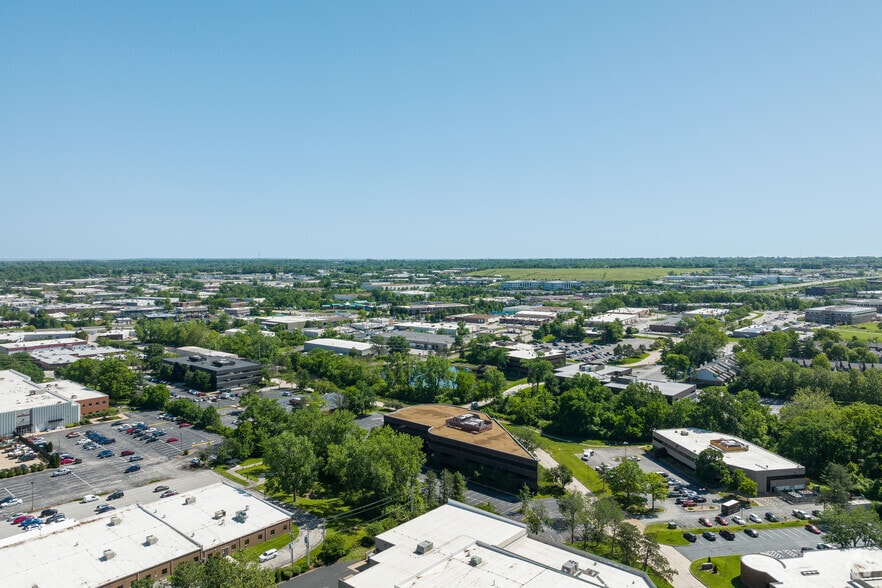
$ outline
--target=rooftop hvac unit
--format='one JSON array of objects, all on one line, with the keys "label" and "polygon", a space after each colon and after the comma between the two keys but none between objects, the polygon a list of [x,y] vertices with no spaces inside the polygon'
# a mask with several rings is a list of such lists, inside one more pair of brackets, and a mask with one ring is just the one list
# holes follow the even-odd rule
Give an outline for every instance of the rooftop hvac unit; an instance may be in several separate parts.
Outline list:
[{"label": "rooftop hvac unit", "polygon": [[223,518],[226,514],[225,510],[219,510],[214,513],[214,519],[218,519]]},{"label": "rooftop hvac unit", "polygon": [[185,499],[185,504],[190,505],[188,504],[193,504],[196,502],[196,498],[193,496],[187,496]]},{"label": "rooftop hvac unit", "polygon": [[569,560],[563,564],[562,569],[563,572],[569,575],[574,576],[578,575],[579,571],[579,564],[574,560]]},{"label": "rooftop hvac unit", "polygon": [[113,550],[108,549],[103,552],[103,559],[105,560],[109,560],[114,558],[116,554]]},{"label": "rooftop hvac unit", "polygon": [[156,536],[152,535],[148,535],[146,538],[146,545],[153,545],[157,543],[158,542],[158,538]]},{"label": "rooftop hvac unit", "polygon": [[469,561],[469,565],[473,566],[474,567],[478,566],[482,561],[482,558],[478,556],[472,556]]},{"label": "rooftop hvac unit", "polygon": [[245,519],[247,518],[247,511],[245,510],[240,510],[236,512],[236,517],[244,520]]},{"label": "rooftop hvac unit", "polygon": [[416,549],[416,553],[420,555],[427,553],[433,549],[433,542],[426,540],[419,542]]},{"label": "rooftop hvac unit", "polygon": [[110,521],[111,525],[116,526],[121,525],[122,521],[121,517],[117,516],[113,516]]}]

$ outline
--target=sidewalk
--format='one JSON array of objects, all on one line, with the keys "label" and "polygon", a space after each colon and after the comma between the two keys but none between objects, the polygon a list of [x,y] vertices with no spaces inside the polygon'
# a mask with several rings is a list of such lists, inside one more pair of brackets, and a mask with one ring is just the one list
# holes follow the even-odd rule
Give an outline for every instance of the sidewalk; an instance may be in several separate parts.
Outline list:
[{"label": "sidewalk", "polygon": [[[536,448],[534,452],[541,466],[547,469],[551,469],[557,467],[559,464],[553,457],[541,448]],[[574,477],[572,482],[571,482],[566,486],[566,490],[573,492],[577,491],[588,496],[592,495],[591,491],[580,481]]]}]

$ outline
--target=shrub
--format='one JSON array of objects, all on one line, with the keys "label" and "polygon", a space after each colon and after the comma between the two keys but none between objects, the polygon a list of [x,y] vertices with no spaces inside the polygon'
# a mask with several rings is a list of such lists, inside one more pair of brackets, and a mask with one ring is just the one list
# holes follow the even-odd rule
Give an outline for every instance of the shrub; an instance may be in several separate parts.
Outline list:
[{"label": "shrub", "polygon": [[337,533],[332,531],[328,531],[319,554],[319,559],[325,564],[329,564],[335,562],[346,554],[348,550],[344,537]]}]

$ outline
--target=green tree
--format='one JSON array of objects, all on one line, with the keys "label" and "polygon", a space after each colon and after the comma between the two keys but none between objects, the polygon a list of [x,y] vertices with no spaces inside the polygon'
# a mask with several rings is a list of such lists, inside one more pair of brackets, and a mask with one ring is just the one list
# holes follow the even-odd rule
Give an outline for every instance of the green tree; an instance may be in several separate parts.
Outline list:
[{"label": "green tree", "polygon": [[269,477],[275,481],[276,485],[284,491],[292,494],[295,502],[299,493],[307,492],[314,483],[319,464],[314,452],[312,444],[308,438],[296,435],[291,432],[285,432],[268,440],[264,453],[264,462],[270,471]]},{"label": "green tree", "polygon": [[847,505],[850,499],[850,492],[854,484],[854,480],[847,466],[835,463],[829,463],[825,468],[822,477],[822,479],[826,485],[819,494],[819,501],[823,504],[843,507]]},{"label": "green tree", "polygon": [[685,378],[688,374],[691,366],[689,358],[685,355],[673,353],[667,353],[664,359],[662,372],[668,377],[675,380],[679,380]]},{"label": "green tree", "polygon": [[346,554],[348,550],[345,539],[342,535],[330,529],[326,535],[319,556],[320,560],[326,565],[330,564],[338,560]]},{"label": "green tree", "polygon": [[696,478],[706,485],[714,485],[720,482],[726,483],[729,477],[729,472],[727,467],[723,460],[723,455],[720,450],[710,447],[699,453],[695,461],[695,472]]},{"label": "green tree", "polygon": [[530,534],[536,535],[540,534],[549,521],[547,510],[543,502],[538,501],[532,501],[529,507],[524,513],[524,521]]},{"label": "green tree", "polygon": [[601,342],[607,344],[614,343],[620,341],[624,338],[624,329],[621,320],[617,319],[612,322],[604,323],[600,326]]},{"label": "green tree", "polygon": [[629,459],[625,459],[617,466],[609,470],[607,483],[609,484],[610,490],[614,495],[623,495],[628,504],[632,504],[632,498],[644,491],[646,482],[646,476],[635,461]]},{"label": "green tree", "polygon": [[663,500],[667,497],[668,491],[667,481],[664,476],[656,473],[648,473],[646,476],[646,482],[648,493],[651,497],[651,509],[655,510],[655,500]]},{"label": "green tree", "polygon": [[865,545],[878,544],[882,537],[882,523],[876,511],[872,509],[859,507],[853,508],[844,508],[837,506],[831,506],[825,509],[821,522],[825,527],[828,537],[835,543],[845,547],[857,547],[861,542]]},{"label": "green tree", "polygon": [[410,345],[408,341],[405,337],[399,335],[397,336],[392,336],[388,338],[387,343],[389,353],[396,354],[407,354],[410,349]]},{"label": "green tree", "polygon": [[607,497],[588,502],[581,520],[583,547],[587,547],[589,540],[596,546],[600,544],[624,518],[624,513],[618,503],[612,497]]},{"label": "green tree", "polygon": [[715,358],[720,349],[724,347],[727,342],[727,337],[722,324],[713,319],[702,319],[698,318],[690,333],[684,337],[682,341],[674,345],[670,352],[680,355],[685,355],[692,366],[699,366]]},{"label": "green tree", "polygon": [[577,529],[581,520],[584,516],[586,505],[585,496],[578,492],[567,492],[560,496],[556,500],[563,525],[570,535],[569,543],[574,543]]},{"label": "green tree", "polygon": [[558,465],[550,469],[549,472],[550,477],[559,485],[564,488],[574,480],[573,474],[569,467],[564,464],[558,464]]}]

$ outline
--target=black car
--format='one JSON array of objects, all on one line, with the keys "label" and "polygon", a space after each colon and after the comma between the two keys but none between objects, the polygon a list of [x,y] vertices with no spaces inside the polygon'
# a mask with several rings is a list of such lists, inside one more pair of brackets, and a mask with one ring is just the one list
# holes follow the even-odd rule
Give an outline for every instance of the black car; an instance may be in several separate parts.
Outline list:
[{"label": "black car", "polygon": [[122,490],[118,490],[108,495],[107,500],[112,500],[121,498],[124,496],[124,492]]},{"label": "black car", "polygon": [[759,534],[757,530],[752,528],[745,528],[744,530],[745,534],[746,534],[754,538],[758,537]]},{"label": "black car", "polygon": [[40,518],[44,518],[52,516],[58,513],[57,509],[54,509],[50,508],[48,509],[44,509],[40,514]]},{"label": "black car", "polygon": [[716,535],[716,534],[710,531],[706,531],[702,533],[702,535],[706,540],[712,541],[716,541],[717,536]]},{"label": "black car", "polygon": [[723,529],[725,530],[721,530],[719,534],[725,539],[731,541],[735,539],[735,533],[727,529]]},{"label": "black car", "polygon": [[51,516],[50,516],[44,520],[44,523],[52,523],[61,522],[66,520],[65,513],[57,513]]},{"label": "black car", "polygon": [[697,536],[693,533],[689,532],[684,532],[683,534],[683,538],[692,543],[693,543],[697,540]]},{"label": "black car", "polygon": [[779,522],[779,518],[774,514],[770,512],[766,512],[764,516],[768,521],[773,522]]}]

